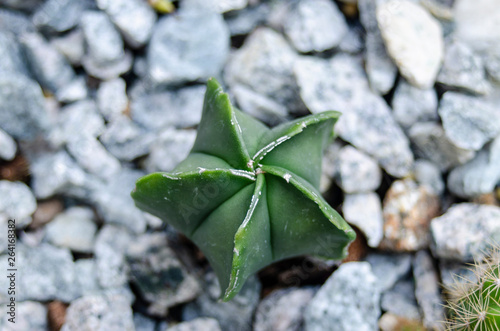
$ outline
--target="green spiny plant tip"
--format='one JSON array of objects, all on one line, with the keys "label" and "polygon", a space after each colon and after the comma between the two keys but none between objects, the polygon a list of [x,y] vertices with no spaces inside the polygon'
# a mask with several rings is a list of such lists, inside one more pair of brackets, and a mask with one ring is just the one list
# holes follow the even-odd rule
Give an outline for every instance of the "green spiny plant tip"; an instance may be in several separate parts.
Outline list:
[{"label": "green spiny plant tip", "polygon": [[474,273],[473,280],[466,278],[456,276],[453,286],[447,290],[450,298],[447,304],[448,311],[448,315],[446,323],[447,330],[468,330],[481,331],[500,330],[500,248],[496,245],[489,253],[484,262],[476,262],[471,269]]},{"label": "green spiny plant tip", "polygon": [[154,173],[138,179],[132,197],[138,207],[162,219],[192,240],[203,252],[217,275],[221,289],[221,300],[227,301],[237,294],[248,277],[260,269],[278,260],[300,255],[309,254],[336,259],[344,258],[347,254],[347,247],[355,238],[355,233],[345,221],[321,196],[319,189],[323,151],[333,136],[333,127],[341,113],[331,111],[305,117],[270,129],[260,122],[232,106],[228,96],[215,79],[210,79],[207,84],[202,116],[195,142],[189,156],[170,173]]}]

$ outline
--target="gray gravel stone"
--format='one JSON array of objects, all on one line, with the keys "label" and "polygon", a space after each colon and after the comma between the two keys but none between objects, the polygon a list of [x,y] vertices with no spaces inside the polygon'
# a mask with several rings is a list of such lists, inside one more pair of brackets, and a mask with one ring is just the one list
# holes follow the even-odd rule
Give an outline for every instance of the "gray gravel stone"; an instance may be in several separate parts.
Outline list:
[{"label": "gray gravel stone", "polygon": [[129,299],[125,296],[121,294],[108,294],[99,294],[87,295],[72,302],[68,308],[66,314],[66,320],[60,331],[107,330],[112,331],[134,331],[133,313],[129,303]]},{"label": "gray gravel stone", "polygon": [[245,8],[248,4],[249,0],[226,0],[222,1],[214,0],[184,0],[181,4],[181,9],[183,10],[214,11],[219,13],[223,13],[231,11]]},{"label": "gray gravel stone", "polygon": [[168,91],[145,94],[136,98],[131,101],[130,108],[131,116],[133,120],[143,127],[151,131],[155,131],[171,127],[184,128],[194,126],[200,122],[203,105],[204,96],[206,88],[203,86],[193,86],[180,89],[176,91]]},{"label": "gray gravel stone", "polygon": [[[270,100],[269,104],[277,103],[291,112],[296,112],[301,111],[305,108],[298,94],[298,88],[293,75],[293,66],[297,56],[295,52],[287,42],[282,35],[268,28],[258,28],[246,39],[244,44],[241,48],[237,50],[229,60],[225,70],[225,79],[231,89],[233,89],[237,86],[243,86]],[[245,112],[245,102],[243,100],[240,105]],[[238,94],[235,98],[239,103]]]},{"label": "gray gravel stone", "polygon": [[154,31],[147,51],[148,73],[153,82],[161,84],[177,84],[190,81],[205,80],[212,76],[219,76],[225,61],[229,53],[230,38],[228,29],[221,15],[215,12],[194,10],[180,10],[176,16],[169,15],[160,19]]},{"label": "gray gravel stone", "polygon": [[41,88],[37,83],[30,79],[18,74],[10,74],[8,75],[1,75],[0,80],[0,127],[14,138],[22,140],[29,140],[34,138],[47,131],[50,125],[49,118],[45,107],[45,103]]},{"label": "gray gravel stone", "polygon": [[258,306],[255,315],[253,330],[256,331],[300,331],[303,323],[303,318],[304,311],[318,289],[312,287],[296,288],[291,288],[275,290],[261,301]]},{"label": "gray gravel stone", "polygon": [[115,78],[129,70],[132,64],[132,58],[130,54],[124,51],[124,46],[122,38],[106,14],[102,12],[92,11],[85,11],[82,16],[80,25],[82,29],[86,46],[86,53],[82,59],[82,63],[87,73],[100,79],[106,80]]},{"label": "gray gravel stone", "polygon": [[483,0],[479,1],[457,0],[453,6],[453,10],[455,26],[455,35],[457,39],[463,41],[477,51],[483,51],[499,43],[500,41],[500,30],[496,29],[497,23],[500,18],[500,8],[495,0]]},{"label": "gray gravel stone", "polygon": [[72,192],[85,190],[85,186],[89,182],[90,176],[84,172],[78,164],[63,150],[53,154],[45,154],[37,158],[30,162],[30,171],[32,178],[31,186],[36,197],[42,199],[50,197],[56,194],[67,194]]},{"label": "gray gravel stone", "polygon": [[[381,303],[382,310],[386,311],[398,316],[404,317],[409,319],[420,320],[421,318],[415,295],[415,286],[413,280],[401,280],[396,283],[393,288],[382,294]],[[410,264],[411,266],[411,259],[409,259]]]},{"label": "gray gravel stone", "polygon": [[369,89],[367,81],[360,63],[353,57],[345,55],[337,55],[330,61],[309,57],[304,57],[297,61],[294,70],[300,90],[300,95],[311,112],[316,113],[328,110],[338,110],[343,113],[336,127],[337,133],[345,140],[349,142],[359,149],[373,156],[387,172],[396,177],[402,177],[409,173],[413,163],[413,156],[409,147],[409,142],[399,125],[395,122],[390,109],[382,97],[375,94]]},{"label": "gray gravel stone", "polygon": [[134,313],[133,319],[134,321],[135,331],[156,331],[156,321],[142,314],[135,312]]},{"label": "gray gravel stone", "polygon": [[121,167],[119,160],[109,153],[105,148],[96,138],[85,135],[80,136],[75,136],[70,138],[66,145],[69,153],[73,156],[81,167],[90,173],[103,179],[105,179],[118,173]]},{"label": "gray gravel stone", "polygon": [[83,100],[87,98],[89,93],[86,83],[85,77],[79,76],[58,90],[56,96],[57,100],[62,103],[70,103]]},{"label": "gray gravel stone", "polygon": [[17,150],[17,146],[15,140],[11,137],[4,131],[0,128],[0,158],[4,160],[10,161],[11,160],[15,157]]},{"label": "gray gravel stone", "polygon": [[[17,75],[21,74],[29,77],[30,75],[29,71],[26,64],[25,56],[17,39],[13,34],[5,31],[0,31],[0,57],[3,61],[0,61],[0,75]],[[2,18],[0,15],[0,25]]]},{"label": "gray gravel stone", "polygon": [[490,86],[486,78],[485,67],[482,59],[479,55],[474,53],[467,45],[462,42],[454,41],[447,45],[446,46],[445,54],[442,68],[437,78],[437,82],[438,82],[451,87],[463,89],[472,93],[485,94],[489,92]]},{"label": "gray gravel stone", "polygon": [[373,192],[364,192],[366,193],[345,194],[344,201],[342,207],[343,216],[347,222],[359,228],[365,234],[369,247],[377,247],[383,238],[383,221],[381,201],[378,195]]},{"label": "gray gravel stone", "polygon": [[449,290],[459,283],[469,282],[474,283],[478,280],[473,268],[470,267],[472,265],[445,259],[441,259],[439,262],[439,268],[443,287],[445,290]]},{"label": "gray gravel stone", "polygon": [[23,330],[38,331],[44,331],[48,330],[47,309],[45,305],[41,303],[33,301],[26,301],[24,302],[16,302],[16,311],[15,324],[7,320],[12,316],[5,314],[2,318],[0,325],[3,331],[19,331]]},{"label": "gray gravel stone", "polygon": [[124,168],[114,175],[108,178],[107,182],[95,187],[91,199],[95,204],[99,213],[103,218],[106,223],[112,223],[124,225],[137,234],[145,231],[146,225],[145,213],[136,208],[133,200],[129,193],[134,189],[136,180],[145,174],[141,171]]},{"label": "gray gravel stone", "polygon": [[[357,54],[363,51],[365,44],[363,40],[365,33],[366,33],[361,26],[357,25],[353,26],[350,26],[347,33],[344,36],[338,47],[340,51],[349,54]],[[395,65],[392,66],[395,68]]]},{"label": "gray gravel stone", "polygon": [[467,150],[460,148],[453,144],[445,134],[444,130],[439,124],[432,122],[426,122],[424,123],[417,123],[410,128],[409,132],[409,136],[414,145],[414,150],[416,155],[429,160],[433,162],[443,171],[464,163],[470,160],[474,157],[475,153],[474,151]]},{"label": "gray gravel stone", "polygon": [[350,330],[368,331],[377,329],[377,322],[381,313],[380,308],[380,291],[376,285],[377,281],[376,276],[372,273],[370,265],[366,262],[349,262],[341,265],[317,292],[306,309],[305,314],[305,331],[320,331],[333,330],[337,331]]},{"label": "gray gravel stone", "polygon": [[88,1],[74,0],[48,0],[43,3],[43,5],[39,6],[34,13],[32,19],[37,28],[52,33],[63,32],[69,30],[78,24],[83,11],[88,8]]},{"label": "gray gravel stone", "polygon": [[99,284],[97,276],[98,271],[97,266],[95,259],[80,259],[75,262],[75,267],[76,281],[80,288],[82,295],[100,292],[102,289]]},{"label": "gray gravel stone", "polygon": [[221,331],[220,325],[216,319],[210,318],[199,318],[186,322],[180,323],[168,328],[169,331],[196,331],[200,330],[209,331]]},{"label": "gray gravel stone", "polygon": [[16,228],[23,228],[30,224],[32,220],[31,216],[36,209],[37,205],[36,199],[28,186],[21,182],[13,182],[6,180],[0,180],[0,195],[2,198],[0,201],[0,222],[7,222],[8,219],[16,219]]},{"label": "gray gravel stone", "polygon": [[126,258],[130,271],[129,279],[133,282],[144,299],[150,303],[147,309],[148,313],[152,315],[166,317],[170,307],[194,300],[200,291],[200,287],[197,281],[186,269],[177,258],[174,252],[168,245],[167,234],[163,233],[155,233],[140,235],[127,247]]},{"label": "gray gravel stone", "polygon": [[376,253],[371,253],[366,257],[366,261],[370,263],[373,274],[377,277],[377,285],[381,292],[385,292],[394,287],[396,283],[404,278],[410,272],[412,259],[410,254],[398,254]]},{"label": "gray gravel stone", "polygon": [[83,33],[80,28],[76,28],[66,34],[62,36],[51,38],[50,43],[62,54],[63,54],[72,65],[77,66],[81,65],[82,59],[85,53],[85,45]]},{"label": "gray gravel stone", "polygon": [[413,263],[413,273],[415,281],[415,295],[422,314],[423,324],[426,328],[434,330],[445,330],[443,323],[445,319],[445,315],[443,303],[439,290],[440,288],[438,274],[434,267],[432,257],[425,251],[420,251],[416,253]]},{"label": "gray gravel stone", "polygon": [[127,110],[129,102],[126,92],[126,85],[125,81],[121,78],[118,78],[103,82],[102,82],[98,88],[96,97],[99,110],[103,116],[106,120],[111,121],[115,117],[119,117]]},{"label": "gray gravel stone", "polygon": [[427,160],[420,159],[415,161],[414,169],[414,173],[416,181],[421,185],[425,185],[430,189],[437,195],[443,194],[445,188],[445,184],[442,177],[441,171],[437,165]]},{"label": "gray gravel stone", "polygon": [[373,156],[388,173],[396,177],[403,177],[409,173],[413,165],[413,155],[410,149],[408,140],[400,127],[393,118],[390,108],[381,97],[368,91],[362,99],[358,99],[356,104],[353,109],[346,111],[340,119],[337,125],[337,131],[341,138],[349,142],[358,148]]},{"label": "gray gravel stone", "polygon": [[72,207],[57,216],[50,222],[46,226],[46,239],[53,245],[69,249],[73,251],[85,253],[92,253],[94,246],[94,238],[97,230],[97,226],[94,221],[94,215],[91,209],[83,207]]},{"label": "gray gravel stone", "polygon": [[366,51],[365,68],[371,88],[376,92],[383,95],[388,93],[394,85],[398,72],[397,68],[387,53],[382,37],[380,32],[368,32],[366,35]]},{"label": "gray gravel stone", "polygon": [[126,251],[135,238],[129,230],[121,226],[105,224],[98,233],[96,238],[94,251],[97,269],[97,278],[100,286],[104,288],[118,288],[124,286],[128,281],[128,273],[129,269],[125,257]]},{"label": "gray gravel stone", "polygon": [[443,126],[446,134],[455,145],[463,149],[478,150],[487,142],[500,133],[500,111],[497,106],[487,101],[480,98],[465,95],[454,92],[448,92],[444,94],[440,103],[439,114],[443,122]]},{"label": "gray gravel stone", "polygon": [[500,181],[500,152],[500,135],[492,142],[479,151],[475,158],[467,163],[457,167],[450,172],[447,183],[449,191],[458,196],[464,198],[471,198],[483,194],[491,193]]},{"label": "gray gravel stone", "polygon": [[498,242],[500,239],[500,225],[498,221],[500,218],[500,207],[488,205],[482,205],[470,203],[461,203],[453,206],[443,215],[432,220],[431,225],[431,231],[433,239],[432,247],[434,256],[446,259],[452,259],[465,262],[470,262],[474,260],[482,260],[485,254],[485,250],[490,242]]},{"label": "gray gravel stone", "polygon": [[348,29],[345,19],[343,15],[335,4],[327,0],[301,0],[293,4],[291,9],[284,22],[284,31],[286,35],[296,49],[301,52],[306,53],[314,51],[319,52],[338,46]]},{"label": "gray gravel stone", "polygon": [[408,129],[417,122],[438,121],[439,117],[437,112],[438,104],[437,94],[433,88],[423,90],[413,86],[405,81],[404,79],[401,79],[396,88],[392,101],[393,113],[396,120],[403,128]]},{"label": "gray gravel stone", "polygon": [[263,24],[266,20],[270,9],[269,4],[265,3],[260,3],[260,4],[230,13],[225,15],[225,19],[229,29],[231,36],[244,35],[248,34],[258,26]]},{"label": "gray gravel stone", "polygon": [[[29,18],[29,17],[19,11],[0,8],[0,31],[7,32],[17,35],[21,35],[27,32],[33,32],[36,30],[35,27]],[[0,4],[6,0],[0,0]],[[22,0],[24,3],[30,2]]]},{"label": "gray gravel stone", "polygon": [[[65,302],[70,302],[80,296],[80,289],[76,281],[76,276],[75,267],[72,256],[69,250],[52,246],[44,243],[34,247],[29,247],[18,242],[16,243],[16,265],[18,272],[21,276],[16,279],[16,302],[29,300],[42,301],[59,300]],[[0,301],[4,302],[8,297],[0,295]],[[5,266],[8,263],[5,255],[5,260],[1,261]],[[3,286],[2,289],[7,289],[7,286]]]},{"label": "gray gravel stone", "polygon": [[402,76],[406,78],[412,85],[422,88],[428,88],[432,87],[441,65],[444,50],[442,29],[438,21],[431,16],[427,11],[420,6],[407,0],[390,0],[377,7],[377,21],[387,48],[389,54],[397,65]]},{"label": "gray gravel stone", "polygon": [[[156,139],[155,135],[141,128],[127,116],[124,115],[114,118],[112,122],[108,124],[107,128],[100,138],[101,141],[109,152],[122,161],[131,161],[148,153],[150,145]],[[170,155],[171,158],[175,155]]]},{"label": "gray gravel stone", "polygon": [[97,0],[96,2],[98,7],[109,15],[112,21],[117,27],[123,35],[126,42],[131,46],[135,48],[141,47],[146,44],[151,36],[157,17],[153,9],[146,2],[139,0]]},{"label": "gray gravel stone", "polygon": [[182,160],[186,158],[194,143],[196,136],[196,132],[193,130],[183,130],[167,129],[160,133],[151,145],[150,153],[145,162],[145,167],[148,172],[165,171],[172,171]]},{"label": "gray gravel stone", "polygon": [[500,45],[496,45],[491,47],[486,51],[486,55],[484,55],[484,61],[486,69],[490,77],[498,83],[500,83]]},{"label": "gray gravel stone", "polygon": [[40,35],[35,33],[30,33],[21,36],[20,40],[24,48],[25,53],[32,72],[35,78],[43,88],[47,89],[53,93],[55,93],[69,83],[75,78],[75,73],[70,65],[64,57],[50,44]]},{"label": "gray gravel stone", "polygon": [[354,193],[374,191],[380,186],[382,176],[380,168],[374,160],[369,156],[359,151],[351,146],[346,146],[339,151],[335,168],[335,178],[336,182],[342,189],[345,193]]},{"label": "gray gravel stone", "polygon": [[227,331],[237,330],[242,331],[248,331],[252,330],[252,321],[255,310],[259,302],[259,295],[261,288],[261,284],[256,277],[250,277],[237,295],[230,302],[218,302],[220,292],[220,288],[218,282],[214,273],[208,273],[205,278],[205,291],[196,298],[195,302],[187,304],[184,308],[183,313],[183,319],[188,321],[200,317],[212,317],[218,321],[222,330]]}]

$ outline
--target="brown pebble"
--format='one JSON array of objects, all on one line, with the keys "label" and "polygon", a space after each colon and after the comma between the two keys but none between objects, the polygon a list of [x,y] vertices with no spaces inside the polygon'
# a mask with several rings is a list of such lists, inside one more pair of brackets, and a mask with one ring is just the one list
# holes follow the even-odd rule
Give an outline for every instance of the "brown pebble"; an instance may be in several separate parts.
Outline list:
[{"label": "brown pebble", "polygon": [[48,317],[47,315],[50,331],[59,331],[62,327],[65,321],[66,312],[68,305],[60,301],[53,301],[48,304]]},{"label": "brown pebble", "polygon": [[367,254],[369,249],[367,243],[366,237],[364,235],[360,230],[353,226],[356,233],[356,239],[350,245],[348,249],[348,256],[342,261],[343,263],[347,262],[362,261]]},{"label": "brown pebble", "polygon": [[483,194],[476,197],[473,200],[474,203],[489,205],[500,206],[500,202],[497,199],[494,192],[491,193]]},{"label": "brown pebble", "polygon": [[419,321],[403,317],[387,312],[379,320],[379,327],[381,331],[404,331],[408,330],[417,331],[426,331],[426,329]]},{"label": "brown pebble", "polygon": [[12,161],[6,162],[0,162],[0,179],[3,179],[11,181],[18,181],[27,182],[29,174],[29,165],[26,159],[22,155],[17,155]]},{"label": "brown pebble", "polygon": [[40,227],[48,223],[58,214],[64,209],[64,205],[62,201],[58,199],[51,199],[46,201],[38,202],[38,206],[33,215],[33,220],[31,224],[30,223],[30,228],[35,229]]}]

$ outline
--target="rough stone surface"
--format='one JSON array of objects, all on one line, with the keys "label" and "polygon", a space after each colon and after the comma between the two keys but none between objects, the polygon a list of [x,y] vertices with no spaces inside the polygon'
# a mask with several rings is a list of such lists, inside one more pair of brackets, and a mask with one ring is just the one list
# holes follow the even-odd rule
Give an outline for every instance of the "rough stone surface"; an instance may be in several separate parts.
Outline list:
[{"label": "rough stone surface", "polygon": [[113,176],[108,179],[107,182],[95,187],[91,198],[96,205],[98,211],[106,223],[120,224],[125,226],[136,233],[141,233],[145,231],[146,223],[145,213],[135,207],[134,202],[129,193],[134,189],[136,180],[145,174],[141,171],[128,169],[124,168]]},{"label": "rough stone surface", "polygon": [[196,331],[200,330],[209,331],[221,331],[220,325],[217,320],[212,318],[198,318],[187,322],[183,322],[168,328],[169,331]]},{"label": "rough stone surface", "polygon": [[371,253],[366,257],[366,261],[370,263],[373,273],[377,278],[377,285],[381,292],[385,292],[394,287],[397,282],[404,278],[411,270],[411,256],[408,254],[398,254],[376,253]]},{"label": "rough stone surface", "polygon": [[365,67],[369,82],[372,89],[379,94],[385,94],[389,92],[394,85],[398,73],[397,68],[394,63],[388,55],[380,32],[368,32],[366,35],[366,58]]},{"label": "rough stone surface", "polygon": [[48,330],[47,311],[47,307],[41,303],[33,301],[26,301],[22,302],[16,302],[16,313],[15,324],[7,320],[12,316],[5,314],[0,321],[0,327],[5,331],[19,331],[23,330],[38,331],[44,331]]},{"label": "rough stone surface", "polygon": [[403,79],[401,79],[396,88],[392,101],[393,113],[396,120],[403,128],[408,129],[417,122],[437,121],[439,118],[437,111],[438,105],[437,95],[434,89],[420,89],[411,85]]},{"label": "rough stone surface", "polygon": [[[80,289],[76,282],[76,277],[75,266],[70,251],[66,249],[59,248],[43,243],[35,247],[29,247],[23,244],[18,241],[16,245],[16,266],[18,270],[18,274],[23,276],[16,278],[16,302],[29,300],[42,301],[59,300],[65,302],[70,302],[75,299],[80,295]],[[0,293],[0,302],[5,303],[8,299],[6,290],[9,286],[2,286],[2,293]],[[7,256],[3,255],[1,257],[3,265],[7,265]]]},{"label": "rough stone surface", "polygon": [[[2,59],[0,63],[0,72],[2,75],[15,74],[20,74],[30,77],[27,66],[25,62],[25,56],[17,39],[13,34],[7,32],[2,29],[0,33],[0,55]],[[2,21],[2,16],[0,15],[0,25]],[[3,12],[0,9],[0,14]]]},{"label": "rough stone surface", "polygon": [[129,269],[125,257],[126,251],[132,242],[134,238],[131,232],[127,229],[123,227],[115,225],[105,225],[99,232],[96,238],[94,251],[96,260],[97,273],[97,277],[99,285],[104,288],[118,288],[124,286],[128,281],[128,273]]},{"label": "rough stone surface", "polygon": [[82,59],[82,63],[87,73],[100,79],[107,80],[115,78],[129,70],[132,64],[132,56],[124,51],[124,47],[123,40],[111,21],[105,13],[94,11],[85,11],[82,16],[80,25],[82,29],[86,46],[86,53]]},{"label": "rough stone surface", "polygon": [[0,195],[2,198],[0,201],[0,222],[7,222],[8,219],[16,219],[16,228],[22,228],[30,224],[32,220],[31,216],[36,209],[37,205],[36,199],[28,186],[21,182],[13,182],[6,180],[0,180]]},{"label": "rough stone surface", "polygon": [[255,6],[247,7],[244,9],[229,13],[225,15],[225,19],[229,29],[231,36],[245,35],[248,34],[259,25],[265,23],[270,9],[269,4],[265,3],[261,3]]},{"label": "rough stone surface", "polygon": [[372,192],[368,192],[366,193],[345,194],[344,201],[342,207],[343,216],[347,222],[359,228],[364,233],[367,238],[368,244],[371,247],[377,247],[380,243],[383,237],[383,224],[382,209],[380,199],[376,193]]},{"label": "rough stone surface", "polygon": [[284,23],[284,31],[288,38],[296,49],[301,52],[306,53],[314,51],[319,52],[332,48],[338,45],[348,30],[346,22],[344,17],[335,4],[326,0],[301,0],[293,5]]},{"label": "rough stone surface", "polygon": [[[409,319],[420,320],[421,318],[415,295],[415,286],[412,280],[406,280],[406,279],[397,282],[392,289],[387,291],[382,294],[381,303],[382,310],[389,312],[397,316],[404,317]],[[411,257],[409,260],[409,266],[411,266]]]},{"label": "rough stone surface", "polygon": [[89,175],[85,173],[83,169],[71,158],[67,152],[62,151],[52,154],[46,154],[33,160],[30,164],[30,170],[32,178],[32,185],[35,196],[39,198],[47,198],[56,194],[67,193],[84,190],[84,188],[89,181]]},{"label": "rough stone surface", "polygon": [[150,152],[148,157],[145,162],[145,167],[148,172],[163,171],[171,171],[183,160],[188,156],[189,152],[193,145],[196,137],[196,134],[194,130],[182,130],[169,129],[162,131],[151,145]]},{"label": "rough stone surface", "polygon": [[137,331],[156,331],[156,321],[142,314],[135,312],[133,317],[135,329]]},{"label": "rough stone surface", "polygon": [[500,136],[482,149],[478,153],[474,159],[463,165],[457,167],[450,172],[447,182],[448,187],[451,192],[456,195],[463,198],[469,198],[493,192],[495,187],[500,181],[500,152]]},{"label": "rough stone surface", "polygon": [[300,331],[303,323],[303,317],[304,311],[312,298],[316,292],[316,288],[307,287],[303,288],[289,288],[274,291],[260,302],[255,315],[253,331]]},{"label": "rough stone surface", "polygon": [[4,160],[10,161],[11,160],[15,157],[17,150],[17,146],[15,140],[11,137],[4,131],[0,128],[0,158]]},{"label": "rough stone surface", "polygon": [[77,66],[81,64],[85,51],[84,38],[82,30],[79,28],[77,28],[60,37],[55,37],[50,40],[50,42],[60,53],[64,55],[71,64]]},{"label": "rough stone surface", "polygon": [[377,281],[376,276],[372,273],[370,265],[366,262],[352,262],[341,265],[318,291],[311,301],[305,312],[305,331],[317,331],[333,330],[337,331],[350,330],[368,331],[377,329],[377,322],[381,313],[380,308],[380,290],[376,287]]},{"label": "rough stone surface", "polygon": [[130,271],[130,280],[134,283],[145,300],[151,303],[148,307],[148,313],[157,316],[166,316],[169,308],[173,306],[193,300],[196,297],[200,290],[197,280],[193,276],[188,273],[186,269],[176,257],[174,251],[168,246],[167,235],[164,233],[156,233],[154,234],[145,234],[138,237],[131,243],[126,252],[126,258]]},{"label": "rough stone surface", "polygon": [[[225,70],[225,80],[232,89],[238,86],[243,86],[268,99],[283,106],[291,112],[303,110],[304,106],[298,94],[298,88],[292,73],[294,63],[297,56],[292,48],[280,34],[268,28],[257,28],[248,38],[242,48],[238,49],[229,60]],[[244,102],[240,105],[243,106]],[[238,95],[236,95],[238,101]]]},{"label": "rough stone surface", "polygon": [[464,42],[478,51],[483,51],[499,43],[500,39],[500,31],[495,28],[500,17],[500,8],[495,0],[480,0],[476,1],[464,0],[456,0],[453,9],[455,25],[455,34],[458,39]]},{"label": "rough stone surface", "polygon": [[474,93],[485,94],[491,89],[486,77],[485,68],[482,58],[477,54],[476,54],[464,43],[455,41],[448,45],[446,47],[443,65],[436,81],[448,86],[463,89]]},{"label": "rough stone surface", "polygon": [[249,0],[226,0],[222,1],[214,0],[184,0],[181,5],[181,8],[184,9],[193,10],[214,11],[218,13],[224,13],[245,8],[248,4]]},{"label": "rough stone surface", "polygon": [[68,31],[79,23],[82,11],[88,8],[88,1],[74,0],[48,0],[38,7],[34,13],[32,19],[34,24],[40,29],[51,33]]},{"label": "rough stone surface", "polygon": [[193,126],[199,123],[201,116],[203,101],[205,90],[205,86],[194,86],[185,88],[175,91],[169,91],[149,93],[138,97],[132,100],[130,106],[131,118],[140,125],[149,130],[154,131],[171,127],[184,128]]},{"label": "rough stone surface", "polygon": [[59,102],[64,103],[70,103],[86,99],[88,97],[89,93],[84,76],[79,76],[74,79],[65,86],[59,89],[56,94],[56,98]]},{"label": "rough stone surface", "polygon": [[500,207],[470,203],[461,203],[453,206],[443,215],[432,220],[431,225],[431,229],[433,244],[431,247],[435,256],[446,259],[452,259],[465,262],[471,262],[474,260],[481,260],[484,256],[485,250],[490,242],[499,242],[500,238],[500,225],[498,221],[500,218]]},{"label": "rough stone surface", "polygon": [[434,330],[445,330],[443,323],[445,316],[444,308],[440,292],[439,278],[433,264],[432,257],[425,251],[420,251],[416,253],[413,264],[413,273],[415,280],[415,295],[422,314],[423,324],[426,328]]},{"label": "rough stone surface", "polygon": [[442,30],[439,22],[420,6],[407,0],[390,0],[377,7],[377,20],[383,38],[387,47],[388,52],[398,67],[400,72],[411,84],[421,88],[429,88],[433,85],[440,68],[443,57],[444,48]]},{"label": "rough stone surface", "polygon": [[415,179],[420,185],[425,186],[433,191],[436,195],[440,195],[444,193],[445,186],[440,169],[433,163],[426,160],[420,159],[415,161],[414,171]]},{"label": "rough stone surface", "polygon": [[30,66],[31,71],[36,79],[42,87],[54,93],[56,92],[72,81],[75,77],[75,73],[73,69],[62,54],[50,44],[40,35],[36,33],[30,33],[21,36],[20,40],[24,48],[25,53]]},{"label": "rough stone surface", "polygon": [[409,136],[414,145],[415,154],[421,157],[429,160],[433,162],[443,171],[464,163],[470,160],[474,157],[475,153],[474,151],[462,149],[453,144],[445,134],[445,132],[441,125],[433,122],[427,122],[423,123],[418,123],[411,127],[409,131]]},{"label": "rough stone surface", "polygon": [[[122,115],[119,117],[115,117],[111,123],[109,123],[104,133],[100,136],[100,140],[109,152],[122,161],[131,161],[148,153],[150,145],[157,139],[154,134],[148,132],[140,127],[127,116]],[[174,153],[171,157],[175,155]]]},{"label": "rough stone surface", "polygon": [[67,248],[73,251],[86,253],[90,253],[93,251],[94,243],[94,237],[97,230],[97,226],[93,220],[94,216],[93,211],[90,209],[82,207],[72,207],[54,218],[46,227],[46,239],[51,243],[56,246]]},{"label": "rough stone surface", "polygon": [[80,259],[75,262],[75,266],[76,282],[80,289],[82,295],[96,293],[102,290],[99,284],[97,276],[97,265],[95,259]]},{"label": "rough stone surface", "polygon": [[163,84],[177,84],[190,81],[205,80],[210,77],[219,75],[229,53],[230,38],[228,29],[220,14],[210,11],[188,10],[180,10],[176,16],[166,16],[160,19],[154,30],[147,52],[148,74],[152,81]]},{"label": "rough stone surface", "polygon": [[33,139],[37,136],[47,131],[50,124],[48,115],[45,107],[44,98],[40,86],[32,80],[21,75],[1,75],[0,80],[0,127],[15,139],[28,140]]},{"label": "rough stone surface", "polygon": [[439,267],[442,283],[444,289],[452,289],[454,285],[458,282],[477,282],[477,276],[474,272],[470,265],[452,260],[444,259],[439,260]]},{"label": "rough stone surface", "polygon": [[457,146],[464,149],[475,150],[479,150],[487,142],[496,136],[500,133],[500,111],[497,106],[480,98],[465,95],[454,92],[448,92],[444,94],[440,103],[439,114],[443,122],[443,127],[448,138]]},{"label": "rough stone surface", "polygon": [[[5,32],[6,31],[16,35],[21,35],[27,32],[34,32],[35,28],[32,22],[27,15],[19,11],[2,8],[0,10],[0,30]],[[0,4],[5,2],[10,0],[0,0]],[[21,0],[20,2],[29,3],[30,1]]]},{"label": "rough stone surface", "polygon": [[126,92],[126,85],[125,81],[121,78],[117,78],[108,81],[102,82],[99,87],[97,91],[96,99],[99,110],[105,119],[109,121],[116,117],[118,117],[126,112],[129,103],[128,98]]},{"label": "rough stone surface", "polygon": [[384,225],[384,238],[380,246],[385,249],[397,251],[415,251],[427,247],[430,243],[430,239],[429,227],[431,219],[437,216],[440,210],[440,202],[437,196],[425,186],[418,186],[413,180],[407,179],[393,182],[384,199],[383,207]]},{"label": "rough stone surface", "polygon": [[119,331],[134,331],[133,313],[127,297],[121,294],[105,293],[107,294],[101,294],[87,295],[72,302],[66,313],[66,320],[61,331],[100,330]]},{"label": "rough stone surface", "polygon": [[345,193],[353,193],[368,192],[376,190],[380,185],[382,176],[380,168],[372,158],[351,146],[346,146],[339,151],[335,168],[336,171],[334,175],[336,182],[342,189]]},{"label": "rough stone surface", "polygon": [[255,310],[259,301],[259,295],[261,287],[260,283],[256,277],[250,277],[246,282],[241,291],[229,302],[218,302],[220,294],[220,289],[218,282],[214,273],[208,273],[205,278],[205,290],[198,296],[194,302],[186,305],[183,311],[183,319],[189,321],[199,317],[212,317],[218,321],[222,330],[227,331],[235,330],[248,331],[252,330],[252,321]]},{"label": "rough stone surface", "polygon": [[146,2],[139,0],[97,0],[96,3],[99,8],[107,13],[112,21],[120,31],[129,45],[133,47],[140,47],[147,43],[152,33],[157,18],[153,9]]}]

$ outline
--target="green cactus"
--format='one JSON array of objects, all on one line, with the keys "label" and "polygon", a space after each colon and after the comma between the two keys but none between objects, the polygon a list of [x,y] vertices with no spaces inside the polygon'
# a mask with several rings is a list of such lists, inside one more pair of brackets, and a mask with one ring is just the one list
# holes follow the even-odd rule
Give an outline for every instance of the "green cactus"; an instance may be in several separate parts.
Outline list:
[{"label": "green cactus", "polygon": [[485,330],[500,330],[500,249],[496,245],[488,254],[484,262],[476,262],[471,269],[475,275],[472,279],[461,277],[455,277],[455,282],[447,291],[450,298],[447,304],[448,312],[448,316],[446,324],[448,330],[472,330],[476,331]]},{"label": "green cactus", "polygon": [[227,301],[239,291],[248,277],[263,267],[275,261],[298,255],[311,254],[337,259],[345,258],[348,244],[354,240],[356,234],[334,209],[324,200],[319,192],[322,152],[333,136],[333,126],[339,116],[338,112],[327,112],[302,118],[270,129],[260,122],[233,107],[227,95],[215,79],[208,80],[202,116],[196,140],[189,156],[170,173],[154,173],[139,179],[131,195],[138,207],[157,216],[191,239],[203,252],[216,273],[222,290],[221,299]]}]

